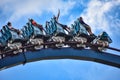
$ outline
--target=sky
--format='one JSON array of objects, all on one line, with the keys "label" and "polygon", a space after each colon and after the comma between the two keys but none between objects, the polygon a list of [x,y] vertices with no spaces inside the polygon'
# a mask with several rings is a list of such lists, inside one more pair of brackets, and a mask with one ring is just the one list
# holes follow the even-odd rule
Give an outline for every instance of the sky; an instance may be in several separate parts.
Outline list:
[{"label": "sky", "polygon": [[[3,25],[7,24],[8,21],[12,22],[13,26],[18,29],[20,29],[28,22],[28,18],[33,18],[37,22],[45,26],[45,22],[50,20],[53,16],[53,15],[57,15],[58,9],[60,9],[60,15],[59,22],[66,25],[70,26],[78,17],[82,16],[85,22],[91,26],[93,32],[97,35],[99,34],[103,31],[105,31],[109,34],[113,41],[114,42],[109,45],[120,49],[120,45],[119,47],[120,41],[120,34],[119,36],[120,28],[120,0],[0,0],[0,29],[1,29]],[[63,60],[45,60],[39,61],[17,66],[0,71],[0,80],[50,80],[119,80],[120,78],[120,69],[106,65],[94,62],[79,60],[61,59]],[[109,51],[108,49],[108,52],[110,52],[114,54],[120,55],[120,53],[113,51]]]}]

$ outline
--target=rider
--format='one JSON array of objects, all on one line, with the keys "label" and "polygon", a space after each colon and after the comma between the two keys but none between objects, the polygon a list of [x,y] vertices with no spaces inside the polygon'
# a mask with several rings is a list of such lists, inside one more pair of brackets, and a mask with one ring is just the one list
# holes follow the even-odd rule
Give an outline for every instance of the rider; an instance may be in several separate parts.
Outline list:
[{"label": "rider", "polygon": [[90,26],[84,22],[82,17],[80,17],[79,20],[80,23],[85,27],[89,34],[91,36],[95,37],[95,36],[92,31]]},{"label": "rider", "polygon": [[58,11],[58,15],[57,16],[53,15],[55,16],[53,17],[58,24],[62,26],[62,28],[69,32],[70,32],[70,28],[68,27],[66,26],[68,25],[64,25],[58,22],[58,21],[60,14],[60,8]]},{"label": "rider", "polygon": [[39,24],[32,19],[30,19],[30,21],[32,24],[33,25],[36,27],[38,27],[42,32],[44,30],[42,25]]},{"label": "rider", "polygon": [[14,31],[18,34],[20,34],[20,31],[19,30],[12,27],[12,23],[10,22],[8,22],[7,25],[10,30]]}]

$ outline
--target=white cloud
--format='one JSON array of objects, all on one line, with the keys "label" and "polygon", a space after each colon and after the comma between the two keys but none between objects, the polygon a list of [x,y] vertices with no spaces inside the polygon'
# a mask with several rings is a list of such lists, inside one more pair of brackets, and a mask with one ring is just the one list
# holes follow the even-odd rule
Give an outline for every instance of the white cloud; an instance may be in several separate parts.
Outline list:
[{"label": "white cloud", "polygon": [[5,12],[9,13],[12,12],[12,13],[9,19],[7,20],[12,21],[17,20],[22,17],[25,16],[32,15],[30,16],[35,15],[40,15],[44,12],[47,11],[45,12],[50,12],[54,14],[57,14],[58,9],[60,9],[62,13],[61,14],[61,15],[65,15],[68,14],[69,10],[74,7],[75,2],[70,0],[69,1],[55,0],[17,0],[19,1],[15,0],[5,0],[1,3],[0,4],[1,6],[0,7],[3,6],[3,13],[7,13]]},{"label": "white cloud", "polygon": [[[96,30],[102,30],[106,31],[110,34],[111,32],[115,32],[112,30],[114,29],[110,29],[114,27],[112,26],[117,26],[117,28],[113,28],[116,30],[118,30],[118,27],[120,28],[120,19],[118,19],[116,18],[115,17],[115,16],[112,15],[111,18],[114,18],[115,18],[114,20],[114,21],[111,19],[107,17],[111,16],[109,14],[109,12],[112,12],[113,8],[114,7],[118,6],[120,3],[120,1],[118,0],[110,0],[106,1],[98,0],[91,0],[87,6],[87,8],[83,11],[84,12],[80,15],[83,16],[85,22],[89,24],[92,28],[92,29],[95,33]],[[110,22],[113,21],[112,23]]]}]

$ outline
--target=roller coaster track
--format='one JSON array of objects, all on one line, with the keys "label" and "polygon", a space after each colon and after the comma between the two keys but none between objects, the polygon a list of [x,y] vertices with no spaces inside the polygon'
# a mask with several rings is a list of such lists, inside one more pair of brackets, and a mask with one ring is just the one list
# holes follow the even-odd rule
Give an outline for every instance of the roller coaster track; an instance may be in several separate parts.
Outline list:
[{"label": "roller coaster track", "polygon": [[40,60],[44,60],[59,59],[69,59],[84,60],[96,62],[104,64],[111,66],[113,66],[119,68],[120,68],[120,56],[118,55],[113,54],[106,52],[101,52],[95,51],[91,49],[75,49],[68,47],[70,48],[62,48],[56,49],[48,48],[35,51],[29,51],[25,52],[12,56],[8,56],[2,59],[0,59],[0,70],[1,70],[12,67],[18,65],[27,63]]}]

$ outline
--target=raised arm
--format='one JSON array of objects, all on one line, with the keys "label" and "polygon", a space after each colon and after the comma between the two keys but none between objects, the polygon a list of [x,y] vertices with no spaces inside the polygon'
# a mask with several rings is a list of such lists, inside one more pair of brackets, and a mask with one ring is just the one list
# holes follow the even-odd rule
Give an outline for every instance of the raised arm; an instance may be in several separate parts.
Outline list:
[{"label": "raised arm", "polygon": [[58,21],[60,14],[60,9],[58,9],[58,15],[56,17],[57,22]]}]

